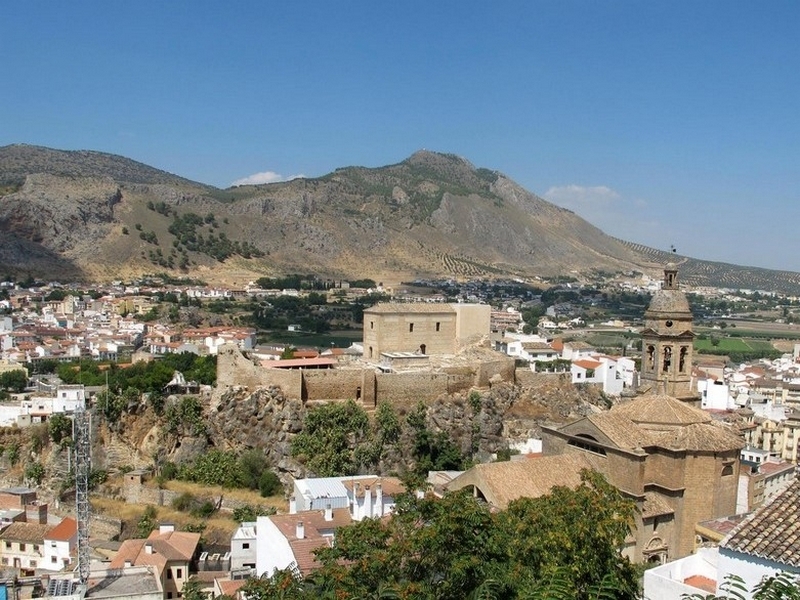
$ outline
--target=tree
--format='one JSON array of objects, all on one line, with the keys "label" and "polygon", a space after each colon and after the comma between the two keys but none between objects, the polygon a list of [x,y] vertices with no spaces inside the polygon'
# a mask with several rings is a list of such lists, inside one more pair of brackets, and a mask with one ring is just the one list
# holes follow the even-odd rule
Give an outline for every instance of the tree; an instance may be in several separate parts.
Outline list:
[{"label": "tree", "polygon": [[203,591],[202,583],[193,576],[184,583],[182,590],[182,596],[183,600],[207,600],[210,598],[210,594]]},{"label": "tree", "polygon": [[15,369],[1,373],[0,374],[0,388],[6,389],[12,392],[19,393],[23,392],[27,386],[28,379],[23,369]]},{"label": "tree", "polygon": [[147,538],[157,525],[157,511],[155,507],[149,504],[137,523],[136,533],[138,538]]},{"label": "tree", "polygon": [[307,466],[310,471],[320,477],[354,475],[357,471],[358,463],[356,449],[366,441],[369,431],[369,419],[365,411],[352,400],[342,403],[332,403],[315,407],[308,412],[305,418],[303,430],[292,440],[291,447],[292,455]]},{"label": "tree", "polygon": [[781,572],[774,576],[766,577],[752,589],[750,594],[747,593],[747,588],[742,578],[736,575],[728,575],[723,583],[719,587],[720,595],[708,594],[686,594],[682,595],[682,600],[745,600],[749,598],[756,600],[800,600],[800,579],[795,573]]},{"label": "tree", "polygon": [[48,421],[48,430],[51,441],[55,444],[61,444],[62,442],[71,438],[72,430],[72,420],[62,413],[54,413]]},{"label": "tree", "polygon": [[[432,496],[417,498],[413,493],[399,496],[392,520],[368,519],[338,530],[335,546],[316,551],[321,568],[302,581],[289,570],[276,572],[271,578],[249,581],[244,592],[255,600],[274,598],[414,598],[419,600],[477,598],[556,600],[633,600],[638,597],[638,571],[619,552],[633,520],[634,505],[598,475],[585,473],[583,483],[577,489],[558,488],[549,496],[510,506],[508,510],[494,513],[487,505],[466,492],[449,493],[440,499]],[[557,543],[562,546],[550,549],[548,543]]]},{"label": "tree", "polygon": [[29,464],[24,473],[25,479],[33,482],[37,485],[41,484],[42,480],[44,479],[45,473],[45,468],[41,463],[37,461]]}]

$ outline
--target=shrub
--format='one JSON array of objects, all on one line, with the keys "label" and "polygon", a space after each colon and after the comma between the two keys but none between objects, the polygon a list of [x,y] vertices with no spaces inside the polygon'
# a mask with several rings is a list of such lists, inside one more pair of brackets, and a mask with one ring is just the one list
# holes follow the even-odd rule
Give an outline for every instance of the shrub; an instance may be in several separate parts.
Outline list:
[{"label": "shrub", "polygon": [[267,497],[276,495],[284,490],[281,482],[277,475],[273,471],[265,470],[259,479],[259,489],[262,497]]},{"label": "shrub", "polygon": [[195,505],[196,501],[194,495],[189,492],[184,492],[172,501],[172,508],[179,511],[183,512],[187,512],[193,509]]},{"label": "shrub", "polygon": [[37,461],[29,464],[24,473],[25,479],[29,480],[33,482],[37,485],[41,484],[42,481],[45,475],[45,469],[43,465]]}]

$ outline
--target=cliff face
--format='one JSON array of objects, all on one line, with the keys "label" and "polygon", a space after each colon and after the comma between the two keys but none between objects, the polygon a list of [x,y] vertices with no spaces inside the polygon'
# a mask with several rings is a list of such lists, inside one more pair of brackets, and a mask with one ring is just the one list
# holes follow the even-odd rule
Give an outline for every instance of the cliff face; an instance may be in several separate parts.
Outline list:
[{"label": "cliff face", "polygon": [[[150,408],[143,405],[124,417],[122,422],[111,429],[104,426],[98,430],[99,442],[94,461],[104,468],[127,466],[143,467],[152,465],[155,457],[162,461],[180,463],[193,460],[210,448],[240,452],[254,448],[263,450],[268,461],[278,471],[297,477],[307,476],[306,468],[291,456],[291,440],[301,431],[308,409],[299,400],[287,398],[279,387],[262,387],[251,390],[241,387],[233,387],[205,401],[202,420],[204,432],[198,434],[189,424],[167,435],[165,421],[155,416]],[[444,432],[465,455],[473,454],[485,459],[514,442],[538,436],[541,423],[563,422],[597,410],[605,402],[594,388],[576,388],[563,377],[543,377],[520,384],[498,383],[489,388],[462,394],[444,395],[427,403],[426,426],[433,433]],[[402,426],[402,434],[397,442],[389,446],[377,469],[382,474],[405,471],[413,461],[414,432],[404,423],[411,409],[397,406],[396,411]],[[175,403],[180,401],[172,397],[168,402]]]}]

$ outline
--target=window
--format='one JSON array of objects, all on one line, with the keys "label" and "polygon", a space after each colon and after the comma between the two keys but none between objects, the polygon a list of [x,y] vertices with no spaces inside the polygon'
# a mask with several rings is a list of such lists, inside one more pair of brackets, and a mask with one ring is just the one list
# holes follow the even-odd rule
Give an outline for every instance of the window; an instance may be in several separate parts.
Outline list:
[{"label": "window", "polygon": [[19,545],[19,549],[21,552],[26,550],[26,544],[24,543],[20,543]]},{"label": "window", "polygon": [[5,548],[10,550],[12,547],[12,546],[11,542],[7,541],[5,543]]},{"label": "window", "polygon": [[39,546],[38,544],[34,544],[33,546],[33,550],[34,552],[38,552],[39,550]]},{"label": "window", "polygon": [[372,321],[370,321],[370,329],[374,329],[374,322]]},{"label": "window", "polygon": [[172,599],[173,596],[172,592],[167,592],[167,599]]},{"label": "window", "polygon": [[438,332],[440,331],[440,322],[436,322],[435,327],[435,331]]},{"label": "window", "polygon": [[409,332],[413,332],[414,328],[414,324],[412,323],[410,323],[409,326]]},{"label": "window", "polygon": [[31,560],[29,565],[32,569],[33,568],[37,567],[37,562],[36,560]]},{"label": "window", "polygon": [[168,580],[173,578],[172,571],[173,570],[169,569],[167,571],[167,578]]},{"label": "window", "polygon": [[182,577],[182,570],[183,569],[180,568],[176,569],[176,577],[177,579],[181,579]]},{"label": "window", "polygon": [[3,565],[8,565],[9,563],[9,559],[7,557],[3,557],[1,561]]},{"label": "window", "polygon": [[250,544],[248,543],[243,543],[242,545],[242,549],[248,549],[250,548]]},{"label": "window", "polygon": [[51,555],[51,563],[57,563],[57,558],[54,554],[52,557]]}]

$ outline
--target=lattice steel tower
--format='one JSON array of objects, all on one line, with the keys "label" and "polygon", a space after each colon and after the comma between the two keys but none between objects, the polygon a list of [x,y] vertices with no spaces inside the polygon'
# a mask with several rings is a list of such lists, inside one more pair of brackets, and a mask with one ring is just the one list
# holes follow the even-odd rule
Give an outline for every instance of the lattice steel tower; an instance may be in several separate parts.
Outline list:
[{"label": "lattice steel tower", "polygon": [[90,510],[89,495],[89,479],[91,468],[91,413],[84,407],[79,405],[73,416],[74,463],[75,467],[77,538],[78,564],[80,582],[85,585],[88,580],[90,572],[89,523]]}]

